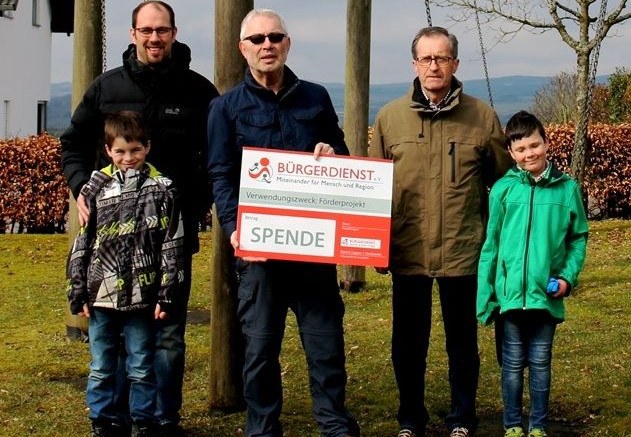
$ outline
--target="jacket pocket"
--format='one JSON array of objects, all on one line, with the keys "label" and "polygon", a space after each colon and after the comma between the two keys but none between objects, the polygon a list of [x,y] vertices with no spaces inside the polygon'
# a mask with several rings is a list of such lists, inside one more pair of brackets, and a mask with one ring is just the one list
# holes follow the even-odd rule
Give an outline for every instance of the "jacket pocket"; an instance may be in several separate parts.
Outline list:
[{"label": "jacket pocket", "polygon": [[450,137],[447,142],[447,146],[446,150],[447,154],[446,158],[448,165],[446,179],[450,186],[456,186],[468,182],[471,177],[480,177],[482,164],[479,149],[480,142],[474,138],[456,137]]},{"label": "jacket pocket", "polygon": [[195,114],[191,108],[181,104],[161,104],[158,108],[157,124],[154,128],[155,132],[153,132],[154,136],[159,137],[162,144],[177,144],[181,147],[192,147],[181,140],[191,134],[190,129],[191,124],[194,120]]},{"label": "jacket pocket", "polygon": [[275,117],[273,112],[258,112],[256,113],[243,113],[239,114],[238,119],[238,124],[241,123],[247,126],[251,126],[255,127],[264,128],[274,123]]},{"label": "jacket pocket", "polygon": [[292,110],[292,115],[293,113],[294,118],[300,122],[307,122],[315,120],[318,116],[323,110],[323,107],[316,105],[316,106],[309,108],[300,109],[296,109]]},{"label": "jacket pocket", "polygon": [[324,108],[317,105],[311,108],[303,108],[290,110],[294,125],[291,130],[286,130],[284,134],[285,143],[294,150],[307,151],[312,151],[315,144],[326,139],[320,127],[323,126],[321,121]]},{"label": "jacket pocket", "polygon": [[[413,154],[415,155],[421,153],[421,147],[423,147],[425,143],[421,141],[417,135],[402,135],[399,136],[384,138],[385,147],[393,157],[397,156],[401,156],[402,153],[406,153],[406,159],[408,154]],[[415,158],[418,156],[412,156]]]},{"label": "jacket pocket", "polygon": [[448,153],[450,157],[450,181],[453,185],[456,181],[456,160],[455,143],[453,140],[451,143],[450,141],[449,151]]},{"label": "jacket pocket", "polygon": [[239,113],[236,119],[236,135],[237,143],[241,145],[265,147],[269,147],[278,143],[278,139],[273,137],[278,129],[275,129],[276,123],[276,113],[273,111],[262,112],[258,111],[256,112],[243,112]]},{"label": "jacket pocket", "polygon": [[502,269],[502,288],[503,296],[506,297],[507,293],[506,286],[507,288],[507,271],[505,261],[502,261],[502,265],[501,263]]},{"label": "jacket pocket", "polygon": [[404,225],[395,219],[401,215],[404,222],[407,217],[413,216],[418,217],[420,213],[419,209],[420,205],[419,200],[422,196],[422,192],[428,166],[428,145],[419,139],[417,135],[403,135],[394,137],[384,138],[384,146],[387,152],[387,157],[394,161],[393,202],[392,214],[395,221],[392,225]]}]

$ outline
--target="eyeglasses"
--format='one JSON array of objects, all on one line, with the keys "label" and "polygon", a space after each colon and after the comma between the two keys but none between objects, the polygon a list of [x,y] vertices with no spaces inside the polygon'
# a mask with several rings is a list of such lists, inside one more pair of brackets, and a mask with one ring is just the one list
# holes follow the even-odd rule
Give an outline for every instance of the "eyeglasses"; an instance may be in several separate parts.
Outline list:
[{"label": "eyeglasses", "polygon": [[433,61],[440,67],[448,65],[454,58],[450,57],[442,56],[438,56],[432,57],[426,56],[428,57],[421,57],[414,59],[418,64],[423,67],[429,67]]},{"label": "eyeglasses", "polygon": [[243,38],[243,40],[248,40],[254,44],[257,45],[263,44],[266,38],[272,43],[276,44],[281,42],[287,35],[283,33],[275,32],[266,35],[262,34],[254,34],[247,37]]},{"label": "eyeglasses", "polygon": [[155,32],[160,36],[164,36],[170,33],[173,29],[173,27],[159,27],[155,28],[149,27],[143,27],[139,28],[135,28],[135,30],[139,32],[142,36],[148,37],[150,36]]}]

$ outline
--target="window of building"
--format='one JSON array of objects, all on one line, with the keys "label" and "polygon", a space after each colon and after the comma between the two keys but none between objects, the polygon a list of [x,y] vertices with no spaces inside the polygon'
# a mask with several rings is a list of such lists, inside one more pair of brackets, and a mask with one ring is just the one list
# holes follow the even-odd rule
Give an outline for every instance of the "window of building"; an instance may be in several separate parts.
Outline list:
[{"label": "window of building", "polygon": [[37,108],[37,134],[40,134],[46,131],[47,127],[47,101],[38,101]]},{"label": "window of building", "polygon": [[13,18],[13,12],[16,10],[17,6],[18,0],[0,0],[0,17]]},{"label": "window of building", "polygon": [[47,108],[48,108],[46,100],[41,100],[37,102],[37,133],[38,135],[46,131],[46,120],[48,111]]},{"label": "window of building", "polygon": [[32,22],[33,26],[40,26],[40,0],[32,0]]},{"label": "window of building", "polygon": [[0,105],[0,139],[6,139],[9,135],[9,112],[10,100],[3,100]]}]

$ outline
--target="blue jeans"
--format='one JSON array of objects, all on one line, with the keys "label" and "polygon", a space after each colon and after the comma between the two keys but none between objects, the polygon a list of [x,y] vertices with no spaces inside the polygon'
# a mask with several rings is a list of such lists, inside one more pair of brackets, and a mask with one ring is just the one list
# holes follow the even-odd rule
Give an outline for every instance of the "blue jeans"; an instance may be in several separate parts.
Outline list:
[{"label": "blue jeans", "polygon": [[154,329],[151,311],[139,311],[125,312],[108,309],[93,308],[89,320],[89,341],[91,354],[90,373],[88,377],[86,398],[89,409],[89,419],[101,421],[121,422],[120,412],[116,405],[116,381],[119,358],[120,340],[121,332],[127,340],[125,344],[127,356],[125,363],[126,377],[129,383],[128,409],[132,422],[154,421],[156,385],[153,370],[154,344]]},{"label": "blue jeans", "polygon": [[504,424],[505,428],[522,425],[522,406],[524,369],[529,366],[529,388],[531,404],[529,423],[529,429],[537,428],[546,429],[551,377],[551,361],[553,340],[557,323],[546,311],[534,310],[526,311],[516,310],[510,311],[503,315],[504,334],[502,352],[502,392],[504,404]]},{"label": "blue jeans", "polygon": [[[401,428],[408,428],[420,435],[424,435],[429,416],[424,401],[426,362],[430,336],[432,311],[432,289],[434,278],[420,275],[403,275],[393,274],[393,313],[392,360],[399,391],[400,404],[397,416]],[[439,290],[449,366],[449,380],[451,391],[451,409],[444,422],[449,430],[462,425],[473,432],[477,426],[476,397],[480,364],[477,343],[476,296],[477,289],[475,276],[436,278]]]},{"label": "blue jeans", "polygon": [[247,412],[246,435],[250,437],[282,437],[282,429],[279,419],[282,407],[282,388],[279,358],[288,308],[295,313],[301,341],[307,360],[312,402],[312,410],[322,436],[339,437],[345,434],[359,436],[359,428],[356,421],[345,408],[345,390],[347,379],[345,364],[343,325],[344,306],[338,288],[335,266],[313,264],[270,261],[263,263],[248,263],[237,259],[237,270],[239,279],[238,298],[238,315],[245,341],[245,360],[243,372],[244,396],[248,407]]}]

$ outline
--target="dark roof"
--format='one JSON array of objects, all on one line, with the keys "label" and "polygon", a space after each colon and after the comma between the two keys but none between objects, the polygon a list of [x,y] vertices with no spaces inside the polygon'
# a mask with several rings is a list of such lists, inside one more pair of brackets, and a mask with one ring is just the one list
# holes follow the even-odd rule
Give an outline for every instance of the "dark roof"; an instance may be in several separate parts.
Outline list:
[{"label": "dark roof", "polygon": [[74,0],[50,0],[51,18],[51,32],[56,33],[65,33],[69,35],[74,32]]},{"label": "dark roof", "polygon": [[17,4],[19,0],[0,0],[0,17],[3,16],[3,12],[6,11],[15,11],[17,7]]}]

